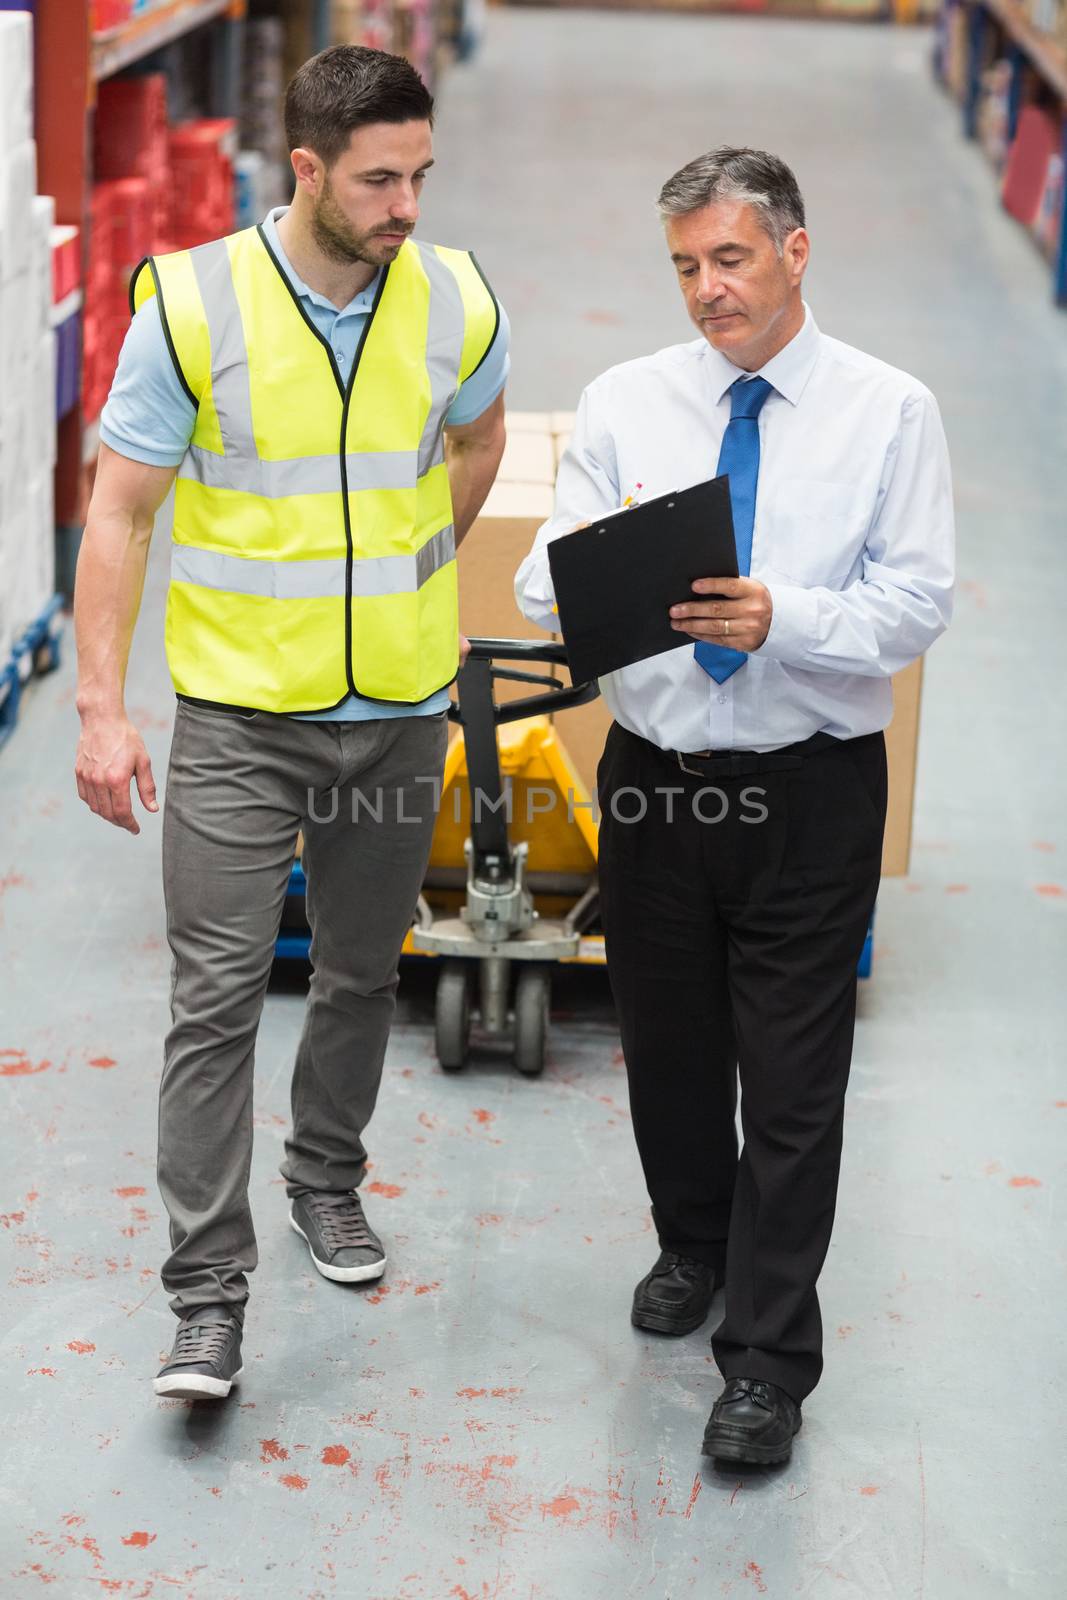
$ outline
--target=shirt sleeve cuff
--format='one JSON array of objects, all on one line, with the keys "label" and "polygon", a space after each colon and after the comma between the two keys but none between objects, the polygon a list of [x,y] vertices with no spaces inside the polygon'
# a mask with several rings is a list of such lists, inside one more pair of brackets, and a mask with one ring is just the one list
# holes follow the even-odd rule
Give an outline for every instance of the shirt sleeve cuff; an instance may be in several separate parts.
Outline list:
[{"label": "shirt sleeve cuff", "polygon": [[185,450],[178,454],[150,449],[132,442],[111,430],[103,421],[100,426],[100,440],[116,453],[142,464],[166,468],[179,466],[184,458]]},{"label": "shirt sleeve cuff", "polygon": [[759,649],[751,654],[800,666],[807,656],[814,636],[817,616],[817,598],[814,592],[797,586],[776,583],[766,585],[771,596],[772,618],[767,637]]},{"label": "shirt sleeve cuff", "polygon": [[488,398],[480,397],[475,405],[464,403],[462,391],[446,415],[445,426],[465,426],[475,421],[488,410],[506,386],[507,374],[505,373],[495,388],[488,394]]}]

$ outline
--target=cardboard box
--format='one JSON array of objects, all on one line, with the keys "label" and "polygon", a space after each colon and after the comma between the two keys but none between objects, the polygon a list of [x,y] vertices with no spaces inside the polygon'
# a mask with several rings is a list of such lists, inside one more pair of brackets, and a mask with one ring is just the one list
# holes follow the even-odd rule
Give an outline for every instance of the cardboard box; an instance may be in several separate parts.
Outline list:
[{"label": "cardboard box", "polygon": [[905,876],[909,869],[920,713],[923,662],[920,658],[893,678],[894,714],[886,733],[889,780],[889,794],[882,866],[882,876]]},{"label": "cardboard box", "polygon": [[548,433],[516,431],[509,430],[507,442],[496,480],[497,484],[509,483],[554,486],[556,473],[556,461],[552,438]]},{"label": "cardboard box", "polygon": [[547,434],[552,433],[551,412],[533,412],[507,411],[506,424],[509,435],[513,433],[524,433]]},{"label": "cardboard box", "polygon": [[[519,565],[528,553],[540,524],[552,513],[553,492],[548,483],[496,483],[480,515],[458,549],[458,567],[460,628],[469,637],[544,638],[543,631],[526,620],[519,610],[514,597],[514,578]],[[499,681],[496,687],[497,700],[511,700],[536,692],[531,686]]]}]

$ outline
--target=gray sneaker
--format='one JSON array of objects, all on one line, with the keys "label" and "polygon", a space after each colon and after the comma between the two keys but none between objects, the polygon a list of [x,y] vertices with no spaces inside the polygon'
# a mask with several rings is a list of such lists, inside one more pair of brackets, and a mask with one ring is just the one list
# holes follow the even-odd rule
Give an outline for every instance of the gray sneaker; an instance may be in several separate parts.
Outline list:
[{"label": "gray sneaker", "polygon": [[292,1199],[289,1224],[308,1244],[313,1263],[321,1275],[335,1282],[363,1282],[379,1278],[384,1273],[386,1258],[381,1242],[367,1223],[358,1194],[354,1191],[339,1193],[308,1191]]},{"label": "gray sneaker", "polygon": [[241,1357],[242,1327],[225,1306],[209,1306],[192,1311],[180,1321],[170,1357],[153,1382],[154,1393],[161,1396],[194,1400],[226,1397],[243,1372]]}]

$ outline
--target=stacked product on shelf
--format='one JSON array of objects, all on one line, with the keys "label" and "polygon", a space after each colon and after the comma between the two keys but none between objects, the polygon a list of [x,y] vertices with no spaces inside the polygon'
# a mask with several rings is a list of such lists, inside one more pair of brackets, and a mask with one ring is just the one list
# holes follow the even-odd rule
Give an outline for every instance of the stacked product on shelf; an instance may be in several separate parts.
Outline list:
[{"label": "stacked product on shelf", "polygon": [[168,126],[166,78],[161,72],[128,77],[107,79],[100,84],[94,124],[93,173],[85,303],[82,408],[86,423],[98,418],[107,396],[129,320],[128,292],[131,275],[144,255],[186,248],[233,231],[235,218],[235,183],[236,125],[233,119],[196,119]]},{"label": "stacked product on shelf", "polygon": [[20,651],[20,642],[35,628],[53,597],[55,568],[53,482],[56,455],[55,338],[52,328],[54,202],[36,194],[36,149],[32,135],[32,23],[29,14],[3,11],[0,15],[0,344],[5,379],[0,394],[0,679],[6,674],[14,651],[19,669],[32,670],[32,657]]},{"label": "stacked product on shelf", "polygon": [[237,124],[233,117],[190,120],[171,128],[169,139],[169,179],[172,189],[171,241],[174,249],[184,249],[233,232],[235,219],[235,187],[234,164],[237,154]]},{"label": "stacked product on shelf", "polygon": [[1067,200],[1064,177],[1067,152],[1067,0],[944,0],[935,59],[943,83],[961,103],[965,134],[977,138],[1001,179],[1001,199],[1005,210],[1029,230],[1052,264],[1056,302],[1067,306]]}]

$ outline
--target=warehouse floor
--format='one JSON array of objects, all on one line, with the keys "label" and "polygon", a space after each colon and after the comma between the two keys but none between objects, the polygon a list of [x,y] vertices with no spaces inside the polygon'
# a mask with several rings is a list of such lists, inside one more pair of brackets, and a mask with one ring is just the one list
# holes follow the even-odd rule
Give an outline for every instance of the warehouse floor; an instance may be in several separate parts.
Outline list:
[{"label": "warehouse floor", "polygon": [[[698,1457],[701,1427],[719,1387],[705,1329],[680,1342],[654,1342],[628,1326],[630,1289],[654,1255],[610,1007],[597,972],[561,983],[545,1079],[519,1081],[504,1056],[483,1050],[465,1075],[444,1078],[432,1059],[430,972],[408,972],[373,1139],[368,1205],[392,1255],[385,1285],[362,1293],[323,1282],[287,1225],[278,1165],[303,994],[292,977],[269,998],[260,1037],[252,1198],[261,1240],[239,1393],[222,1408],[155,1401],[149,1383],[174,1329],[156,1274],[168,1241],[154,1179],[157,1086],[168,989],[155,818],[137,841],[103,826],[74,796],[74,661],[35,688],[0,766],[0,968],[5,996],[0,1052],[8,1146],[1,1179],[6,1415],[0,1589],[13,1600],[39,1595],[272,1600],[562,1600],[735,1595],[1053,1600],[1067,1561],[1062,1492],[1063,1226],[1053,1220],[1067,1121],[1063,1052],[1067,834],[1062,797],[1063,396],[1067,379],[1067,320],[1051,308],[1048,270],[995,203],[991,177],[929,75],[927,35],[863,27],[628,15],[493,12],[487,49],[446,80],[424,236],[474,245],[514,321],[513,406],[571,408],[583,383],[612,362],[689,336],[651,209],[660,180],[717,141],[762,143],[790,158],[807,193],[815,256],[808,297],[824,329],[919,373],[941,398],[959,482],[961,582],[956,624],[928,661],[912,877],[883,886],[873,978],[862,990],[837,1232],[821,1286],[829,1361],[787,1469],[718,1472]],[[157,538],[127,699],[163,777],[172,710],[160,643],[167,542]]]}]

